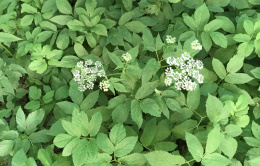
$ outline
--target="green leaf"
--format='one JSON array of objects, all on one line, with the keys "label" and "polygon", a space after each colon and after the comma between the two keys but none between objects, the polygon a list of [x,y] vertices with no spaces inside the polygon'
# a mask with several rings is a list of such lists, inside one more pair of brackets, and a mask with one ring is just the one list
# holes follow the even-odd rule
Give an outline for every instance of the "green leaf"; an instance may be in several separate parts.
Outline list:
[{"label": "green leaf", "polygon": [[83,47],[83,45],[79,43],[75,43],[74,46],[74,50],[78,57],[82,57],[88,55],[88,54],[87,50]]},{"label": "green leaf", "polygon": [[243,26],[247,34],[251,36],[252,34],[253,36],[254,30],[254,24],[251,20],[247,19],[246,19],[243,24]]},{"label": "green leaf", "polygon": [[225,69],[225,67],[221,61],[217,59],[213,58],[212,63],[213,68],[216,73],[219,77],[219,78],[224,79],[227,73]]},{"label": "green leaf", "polygon": [[11,151],[14,145],[14,144],[13,140],[4,140],[0,142],[0,156],[3,156],[1,157],[8,155]]},{"label": "green leaf", "polygon": [[48,92],[42,97],[44,98],[42,98],[44,103],[46,104],[51,102],[52,100],[53,102],[54,92],[53,90],[52,90]]},{"label": "green leaf", "polygon": [[235,33],[235,26],[233,22],[227,17],[223,16],[217,16],[215,17],[223,22],[223,24],[221,28],[225,31],[231,33]]},{"label": "green leaf", "polygon": [[213,20],[204,26],[204,31],[208,33],[209,32],[213,32],[217,30],[222,27],[223,23],[224,22],[218,19],[215,19]]},{"label": "green leaf", "polygon": [[148,113],[153,116],[159,117],[161,116],[161,112],[159,111],[159,107],[155,100],[148,98],[145,99],[140,102],[140,107],[144,113]]},{"label": "green leaf", "polygon": [[62,156],[70,156],[72,153],[73,149],[77,146],[79,139],[80,138],[75,138],[73,139],[68,143],[67,144],[64,148],[62,152]]},{"label": "green leaf", "polygon": [[54,145],[58,147],[58,148],[62,148],[66,146],[73,138],[73,136],[66,134],[58,134],[54,139],[53,141]]},{"label": "green leaf", "polygon": [[220,126],[218,125],[216,126],[209,132],[206,145],[206,154],[212,153],[218,148],[220,144],[222,139],[222,135],[220,131]]},{"label": "green leaf", "polygon": [[163,151],[155,151],[145,154],[144,155],[146,159],[151,166],[160,166],[158,165],[165,166],[170,166],[181,165],[185,163],[185,159],[182,156],[178,155],[173,155],[167,152]]},{"label": "green leaf", "polygon": [[81,31],[81,32],[85,31],[85,27],[86,28],[84,24],[78,20],[74,19],[72,20],[68,22],[67,21],[67,26],[68,26],[70,30],[75,31]]},{"label": "green leaf", "polygon": [[68,114],[72,114],[74,108],[80,109],[79,108],[79,106],[77,104],[66,101],[62,101],[55,104],[59,107],[60,107],[60,109],[64,111],[64,113]]},{"label": "green leaf", "polygon": [[148,96],[153,93],[156,87],[157,87],[158,81],[153,81],[155,82],[149,82],[142,84],[142,85],[137,91],[135,95],[135,97],[137,100],[142,99]]},{"label": "green leaf", "polygon": [[228,74],[225,78],[225,81],[232,84],[244,84],[251,81],[252,79],[253,81],[253,78],[247,74],[243,73],[232,73]]},{"label": "green leaf", "polygon": [[145,28],[142,30],[143,34],[142,38],[143,40],[144,50],[148,50],[152,52],[154,52],[156,50],[155,47],[155,41],[151,32],[148,28]]},{"label": "green leaf", "polygon": [[75,166],[81,166],[85,163],[88,158],[88,141],[85,139],[81,139],[80,141],[79,139],[77,146],[73,149],[72,153],[72,157],[73,163]]},{"label": "green leaf", "polygon": [[112,154],[114,151],[114,146],[110,140],[109,139],[107,135],[103,133],[99,133],[97,136],[96,140],[97,146],[105,152],[109,154]]},{"label": "green leaf", "polygon": [[57,26],[54,24],[48,21],[43,21],[39,23],[42,28],[47,31],[49,31],[47,30],[51,31],[57,32]]},{"label": "green leaf", "polygon": [[25,153],[22,147],[20,150],[15,153],[12,159],[12,161],[11,165],[14,166],[20,166],[24,163],[26,162],[27,158]]},{"label": "green leaf", "polygon": [[139,153],[132,153],[134,154],[127,155],[119,158],[118,160],[119,162],[124,164],[127,165],[141,166],[145,165],[146,161],[147,162],[143,154]]},{"label": "green leaf", "polygon": [[83,101],[80,106],[81,109],[84,110],[88,110],[92,108],[96,103],[99,97],[99,90],[97,90],[92,92],[83,100]]},{"label": "green leaf", "polygon": [[253,120],[252,124],[252,128],[251,129],[254,136],[259,140],[260,140],[260,125],[259,125],[255,122]]},{"label": "green leaf", "polygon": [[73,19],[73,17],[69,15],[57,15],[53,17],[49,20],[57,24],[62,25],[67,25],[67,23]]},{"label": "green leaf", "polygon": [[16,112],[16,117],[17,129],[21,132],[23,132],[26,128],[26,124],[25,121],[26,123],[25,116],[25,115],[22,109],[20,108],[22,107],[19,107],[17,113]]},{"label": "green leaf", "polygon": [[120,18],[118,24],[120,26],[122,26],[131,20],[133,16],[133,13],[131,12],[125,12]]},{"label": "green leaf", "polygon": [[91,137],[92,135],[92,137],[96,135],[97,135],[97,134],[100,129],[102,121],[102,116],[100,112],[98,112],[94,114],[91,119],[88,126],[87,127],[90,134]]},{"label": "green leaf", "polygon": [[217,98],[215,96],[209,95],[207,100],[206,103],[206,110],[208,117],[211,122],[215,124],[219,122],[221,119],[221,114],[223,110],[223,105],[221,101]]},{"label": "green leaf", "polygon": [[181,114],[182,110],[182,109],[179,104],[175,99],[171,98],[167,98],[165,99],[167,106],[168,106],[170,110],[180,112]]},{"label": "green leaf", "polygon": [[30,86],[29,91],[29,97],[36,100],[37,98],[38,100],[41,96],[41,89],[39,89],[35,86]]},{"label": "green leaf", "polygon": [[219,32],[211,32],[210,35],[215,44],[221,46],[222,48],[226,48],[227,46],[227,40],[226,36]]},{"label": "green leaf", "polygon": [[50,155],[47,150],[43,149],[39,149],[37,157],[38,157],[38,158],[44,166],[51,166],[52,164],[52,160]]},{"label": "green leaf", "polygon": [[136,123],[139,129],[141,128],[143,122],[142,111],[140,107],[140,104],[138,100],[135,99],[131,101],[131,116],[132,120]]},{"label": "green leaf", "polygon": [[53,136],[52,138],[48,133],[48,130],[44,129],[42,130],[41,130],[37,132],[32,133],[29,137],[30,141],[33,143],[48,143],[51,139],[52,141]]},{"label": "green leaf", "polygon": [[81,104],[81,103],[83,100],[83,92],[79,91],[78,88],[79,85],[73,80],[70,82],[69,95],[70,97],[73,102],[77,104]]},{"label": "green leaf", "polygon": [[158,142],[154,144],[154,149],[157,150],[169,151],[173,151],[177,146],[175,143],[171,142]]},{"label": "green leaf", "polygon": [[209,51],[212,46],[212,41],[210,35],[208,33],[202,32],[201,35],[202,44],[204,49],[208,52],[209,52]]},{"label": "green leaf", "polygon": [[232,38],[236,41],[239,42],[248,42],[252,39],[251,38],[249,35],[245,34],[237,34]]},{"label": "green leaf", "polygon": [[31,62],[29,66],[28,66],[30,70],[35,71],[40,74],[42,74],[47,68],[47,64],[45,60],[46,59],[38,59],[40,60],[35,60]]},{"label": "green leaf", "polygon": [[220,148],[223,153],[227,156],[228,156],[229,159],[232,159],[234,155],[235,155],[237,150],[238,144],[236,140],[236,139],[233,138],[229,136],[225,136],[223,140],[221,141]]},{"label": "green leaf", "polygon": [[25,132],[28,136],[29,135],[35,131],[37,130],[37,126],[41,123],[45,115],[45,111],[42,109],[40,109],[36,111],[30,113],[27,118],[25,124],[26,122],[26,127]]},{"label": "green leaf", "polygon": [[56,43],[57,47],[62,50],[67,48],[70,42],[69,36],[68,35],[68,31],[67,29],[63,29],[59,34],[57,38]]},{"label": "green leaf", "polygon": [[137,33],[143,32],[142,31],[145,26],[144,24],[139,21],[132,21],[130,22],[129,22],[124,25],[129,31]]},{"label": "green leaf", "polygon": [[34,16],[32,15],[25,15],[21,20],[21,26],[26,26],[31,25],[34,18]]},{"label": "green leaf", "polygon": [[132,137],[127,137],[125,138],[115,146],[114,153],[116,157],[121,157],[128,154],[133,150],[136,143],[138,139],[137,135],[136,137],[134,136],[130,136]]},{"label": "green leaf", "polygon": [[229,136],[234,137],[238,136],[242,133],[242,129],[238,126],[234,124],[228,124],[225,128],[225,133]]},{"label": "green leaf", "polygon": [[254,68],[254,69],[250,71],[252,73],[255,78],[260,79],[260,67],[258,67]]},{"label": "green leaf", "polygon": [[[149,60],[146,64],[142,71],[142,83],[148,82],[154,75],[155,77],[155,75],[160,68],[160,63],[153,58]],[[155,50],[155,45],[154,48],[153,50]]]},{"label": "green leaf", "polygon": [[56,4],[59,11],[63,14],[72,14],[72,8],[69,2],[67,1],[69,0],[56,0]]},{"label": "green leaf", "polygon": [[207,154],[203,157],[202,162],[203,165],[208,166],[225,166],[229,164],[230,162],[230,160],[218,153],[213,153],[211,154]]},{"label": "green leaf", "polygon": [[13,35],[8,33],[0,32],[0,42],[13,42],[17,41],[22,40],[22,39]]},{"label": "green leaf", "polygon": [[106,27],[102,24],[98,24],[96,25],[90,29],[90,31],[95,33],[99,35],[106,36],[107,36],[107,31]]},{"label": "green leaf", "polygon": [[109,134],[110,139],[113,144],[116,145],[126,137],[126,131],[123,125],[124,124],[118,124],[114,125]]},{"label": "green leaf", "polygon": [[192,91],[188,91],[187,98],[187,103],[188,107],[192,110],[196,110],[198,107],[200,103],[200,90],[201,89],[197,88],[196,89]]},{"label": "green leaf", "polygon": [[251,146],[260,148],[260,141],[257,139],[253,137],[244,137],[244,139],[247,144]]},{"label": "green leaf", "polygon": [[240,127],[244,128],[245,127],[249,124],[250,120],[249,116],[247,115],[243,115],[241,116],[234,116],[232,120],[236,123],[234,124],[236,124]]},{"label": "green leaf", "polygon": [[194,19],[187,14],[188,13],[184,13],[182,14],[183,20],[186,24],[187,25],[194,31],[197,30],[197,25]]},{"label": "green leaf", "polygon": [[156,122],[156,118],[154,118],[150,120],[145,124],[144,130],[143,128],[143,132],[140,138],[140,140],[143,145],[144,146],[146,147],[150,145],[152,142],[156,134],[157,130]]},{"label": "green leaf", "polygon": [[37,9],[26,3],[24,3],[20,6],[22,6],[21,13],[25,13],[24,12],[33,14],[37,13]]},{"label": "green leaf", "polygon": [[125,123],[123,122],[127,121],[128,115],[129,115],[129,111],[126,106],[125,104],[121,104],[119,105],[113,110],[112,114],[112,118],[115,123]]},{"label": "green leaf", "polygon": [[185,136],[186,142],[190,153],[191,153],[194,159],[198,162],[200,162],[202,157],[203,157],[203,153],[204,151],[202,146],[198,139],[193,135],[187,132],[186,131]]},{"label": "green leaf", "polygon": [[206,3],[203,4],[195,10],[194,17],[196,24],[199,29],[203,29],[203,28],[208,22],[210,15],[209,11],[206,5],[204,4]]}]

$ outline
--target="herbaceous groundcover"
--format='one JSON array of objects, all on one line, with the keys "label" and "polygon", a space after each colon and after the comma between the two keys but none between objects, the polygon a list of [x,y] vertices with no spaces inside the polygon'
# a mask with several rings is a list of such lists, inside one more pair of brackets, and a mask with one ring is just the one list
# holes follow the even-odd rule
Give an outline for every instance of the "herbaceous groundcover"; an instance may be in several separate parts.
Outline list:
[{"label": "herbaceous groundcover", "polygon": [[260,0],[0,0],[0,165],[27,166],[61,166],[93,166],[119,165],[132,166],[177,166],[181,165],[192,166],[256,166],[260,165],[260,98],[259,94],[260,64]]}]

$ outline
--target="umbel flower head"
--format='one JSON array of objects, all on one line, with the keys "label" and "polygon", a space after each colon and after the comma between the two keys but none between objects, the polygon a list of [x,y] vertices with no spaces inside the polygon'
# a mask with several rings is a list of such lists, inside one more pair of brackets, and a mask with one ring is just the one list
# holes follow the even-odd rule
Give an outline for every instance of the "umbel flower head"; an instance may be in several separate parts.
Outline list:
[{"label": "umbel flower head", "polygon": [[166,43],[170,44],[174,44],[176,42],[176,38],[171,36],[172,35],[167,35],[166,38]]},{"label": "umbel flower head", "polygon": [[165,72],[166,76],[165,82],[166,86],[170,86],[174,81],[175,83],[175,88],[178,90],[184,90],[191,91],[196,89],[197,85],[196,80],[199,84],[203,83],[204,77],[198,72],[203,68],[203,64],[202,61],[192,59],[190,55],[186,52],[184,52],[181,57],[177,58],[173,57],[168,57],[167,59],[167,63],[171,66],[176,66],[176,70],[174,70],[170,67],[166,68]]},{"label": "umbel flower head", "polygon": [[90,59],[89,59],[85,61],[85,63],[82,61],[81,61],[77,63],[77,69],[73,72],[74,80],[79,84],[79,88],[78,88],[80,91],[84,91],[88,89],[93,89],[94,87],[94,83],[97,79],[97,77],[105,77],[105,72],[102,68],[102,64],[100,61],[96,61],[95,63]]},{"label": "umbel flower head", "polygon": [[200,41],[196,40],[191,43],[191,48],[195,50],[202,50],[202,45],[198,42]]},{"label": "umbel flower head", "polygon": [[124,54],[123,53],[122,57],[126,62],[130,61],[132,58],[132,57],[128,52]]}]

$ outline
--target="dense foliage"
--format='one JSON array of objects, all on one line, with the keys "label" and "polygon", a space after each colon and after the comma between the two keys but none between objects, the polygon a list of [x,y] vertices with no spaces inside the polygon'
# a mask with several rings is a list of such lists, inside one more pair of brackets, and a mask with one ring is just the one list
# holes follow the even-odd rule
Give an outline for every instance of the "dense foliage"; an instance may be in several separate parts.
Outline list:
[{"label": "dense foliage", "polygon": [[27,166],[56,166],[60,165],[91,166],[109,165],[150,166],[200,165],[211,166],[260,166],[260,90],[259,86],[260,72],[260,0],[0,0],[0,165]]}]

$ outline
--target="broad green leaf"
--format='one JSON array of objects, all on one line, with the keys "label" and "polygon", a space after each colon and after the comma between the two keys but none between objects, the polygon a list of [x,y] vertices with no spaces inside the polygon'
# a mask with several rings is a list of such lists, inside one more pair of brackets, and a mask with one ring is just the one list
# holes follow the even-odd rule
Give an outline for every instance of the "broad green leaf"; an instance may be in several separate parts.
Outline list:
[{"label": "broad green leaf", "polygon": [[56,0],[56,4],[59,11],[63,14],[72,14],[72,8],[69,2],[67,1],[69,0]]},{"label": "broad green leaf", "polygon": [[70,82],[69,95],[70,97],[73,102],[77,104],[81,104],[81,103],[83,100],[83,92],[79,91],[78,88],[79,85],[73,80]]},{"label": "broad green leaf", "polygon": [[70,156],[71,155],[73,150],[77,145],[79,141],[79,138],[75,138],[73,139],[68,143],[67,143],[62,152],[62,156]]},{"label": "broad green leaf", "polygon": [[31,143],[47,143],[52,140],[53,137],[48,134],[48,130],[44,129],[42,130],[41,130],[37,132],[32,133],[29,137]]},{"label": "broad green leaf", "polygon": [[[153,58],[149,60],[146,64],[142,71],[142,83],[148,82],[156,73],[160,68],[160,63]],[[155,49],[155,46],[154,47]]]},{"label": "broad green leaf", "polygon": [[80,107],[76,104],[71,102],[66,101],[62,101],[55,104],[58,106],[63,112],[64,110],[64,113],[68,114],[72,114],[74,108],[80,109],[78,108]]},{"label": "broad green leaf", "polygon": [[222,27],[223,23],[224,22],[218,19],[215,19],[213,20],[204,26],[204,31],[208,33],[209,32],[213,32],[217,30]]},{"label": "broad green leaf", "polygon": [[250,71],[252,73],[255,78],[260,79],[260,67],[258,67],[254,68],[254,69]]},{"label": "broad green leaf", "polygon": [[251,38],[249,35],[245,34],[237,34],[232,38],[236,41],[239,42],[248,42],[252,39]]},{"label": "broad green leaf", "polygon": [[170,98],[166,98],[165,100],[167,105],[168,106],[170,110],[180,112],[182,112],[182,109],[179,104],[175,99]]},{"label": "broad green leaf", "polygon": [[232,117],[232,121],[234,121],[237,126],[238,124],[238,126],[243,128],[247,126],[249,124],[250,120],[249,116],[247,115],[244,115],[240,116],[236,116]]},{"label": "broad green leaf", "polygon": [[206,3],[203,4],[195,10],[194,17],[196,24],[199,29],[203,29],[203,28],[208,22],[210,15],[209,11],[206,5],[204,4]]},{"label": "broad green leaf", "polygon": [[17,41],[22,40],[22,39],[11,34],[3,32],[0,32],[0,42],[13,42]]},{"label": "broad green leaf", "polygon": [[229,136],[225,136],[224,139],[222,139],[220,146],[221,151],[226,155],[227,155],[229,159],[232,159],[235,154],[237,150],[238,144],[236,140],[237,139],[233,139],[235,138]]},{"label": "broad green leaf", "polygon": [[0,142],[0,156],[3,156],[1,157],[8,155],[11,151],[14,145],[14,141],[12,140],[4,140]]},{"label": "broad green leaf", "polygon": [[167,152],[163,151],[155,151],[145,154],[144,155],[146,159],[151,166],[160,166],[158,165],[165,166],[170,166],[181,165],[185,163],[185,159],[182,156],[178,155],[173,155]]},{"label": "broad green leaf", "polygon": [[198,107],[200,103],[200,90],[201,89],[197,88],[196,89],[192,91],[188,91],[187,98],[187,103],[188,107],[192,110],[196,110]]},{"label": "broad green leaf", "polygon": [[125,138],[115,146],[114,153],[116,157],[121,157],[128,154],[133,150],[136,143],[138,139],[137,135],[136,137],[134,136],[130,136],[132,137],[127,137]]},{"label": "broad green leaf", "polygon": [[69,36],[68,35],[68,31],[67,29],[63,29],[59,34],[56,41],[56,44],[59,49],[63,49],[62,50],[67,48],[70,42]]},{"label": "broad green leaf", "polygon": [[90,135],[90,136],[94,137],[93,136],[97,135],[97,134],[100,129],[102,121],[102,116],[100,112],[98,112],[94,114],[91,119],[89,123],[88,128]]},{"label": "broad green leaf", "polygon": [[223,105],[221,101],[216,97],[211,95],[208,95],[208,98],[206,102],[206,110],[208,117],[211,122],[215,124],[219,122],[222,119],[220,119],[222,111],[223,111]]},{"label": "broad green leaf", "polygon": [[143,84],[137,91],[135,95],[135,97],[137,100],[142,99],[148,96],[153,93],[156,87],[157,87],[158,81],[153,81],[155,82],[148,82]]},{"label": "broad green leaf", "polygon": [[213,68],[216,73],[219,77],[219,78],[224,79],[227,73],[226,72],[225,67],[221,61],[217,59],[213,58],[212,63]]},{"label": "broad green leaf", "polygon": [[90,31],[95,33],[99,35],[106,36],[107,36],[107,31],[106,27],[102,24],[98,24],[96,25],[90,29]]},{"label": "broad green leaf", "polygon": [[12,163],[11,161],[12,166],[20,166],[24,163],[26,162],[27,158],[25,153],[22,147],[20,150],[16,152],[12,158]]},{"label": "broad green leaf", "polygon": [[225,166],[229,164],[230,162],[230,160],[218,153],[213,153],[211,154],[207,154],[203,157],[202,162],[203,165],[208,166]]},{"label": "broad green leaf", "polygon": [[133,13],[131,12],[125,12],[120,18],[118,24],[120,25],[118,26],[123,26],[124,24],[128,22],[132,19]]},{"label": "broad green leaf", "polygon": [[247,74],[243,73],[232,73],[228,74],[225,78],[225,81],[232,84],[244,84],[251,81],[252,79],[253,81],[253,78]]},{"label": "broad green leaf", "polygon": [[254,31],[254,23],[250,20],[248,19],[244,21],[243,26],[245,30],[248,35],[253,35]]},{"label": "broad green leaf", "polygon": [[177,146],[175,143],[171,142],[158,142],[154,144],[154,149],[157,150],[169,151],[173,151]]},{"label": "broad green leaf", "polygon": [[61,25],[65,25],[70,21],[74,18],[73,17],[69,15],[57,15],[53,17],[49,20],[57,24]]},{"label": "broad green leaf", "polygon": [[123,125],[124,124],[116,124],[111,130],[109,134],[110,139],[113,144],[116,145],[126,137],[126,131]]},{"label": "broad green leaf", "polygon": [[26,127],[25,132],[28,136],[29,135],[33,132],[37,130],[37,126],[41,123],[45,115],[45,111],[42,109],[40,109],[36,111],[30,113],[27,118],[25,124],[26,122]]},{"label": "broad green leaf", "polygon": [[178,125],[174,126],[174,128],[172,130],[173,134],[178,138],[183,139],[185,139],[185,132],[191,131],[193,129],[197,126],[198,122],[195,120],[189,119],[185,121]]},{"label": "broad green leaf", "polygon": [[156,51],[155,50],[155,41],[153,36],[151,32],[148,28],[145,28],[142,30],[143,34],[142,38],[143,40],[144,50],[148,50],[152,52]]},{"label": "broad green leaf", "polygon": [[72,153],[72,157],[73,163],[75,166],[81,166],[85,163],[88,158],[88,156],[87,147],[89,143],[88,142],[86,139],[82,139],[79,141],[78,142],[77,146],[73,149]]},{"label": "broad green leaf", "polygon": [[112,154],[114,151],[114,146],[110,140],[109,139],[107,135],[103,133],[99,133],[97,136],[96,140],[97,146],[105,152],[109,154]]},{"label": "broad green leaf", "polygon": [[113,109],[117,107],[119,105],[125,102],[126,98],[126,96],[122,94],[120,94],[120,95],[115,97],[110,100],[109,100],[107,108],[109,109]]},{"label": "broad green leaf", "polygon": [[196,136],[193,135],[187,132],[186,131],[185,136],[186,142],[190,153],[191,153],[194,159],[198,162],[200,162],[203,156],[203,153],[204,151],[202,146],[198,139],[197,140]]},{"label": "broad green leaf", "polygon": [[99,97],[99,90],[97,90],[92,92],[82,101],[82,102],[80,106],[81,109],[86,111],[87,110],[91,109],[96,103]]},{"label": "broad green leaf", "polygon": [[225,133],[230,136],[233,137],[239,136],[242,132],[242,129],[238,126],[234,124],[228,124],[225,128]]},{"label": "broad green leaf", "polygon": [[79,43],[75,43],[74,46],[74,50],[78,57],[82,57],[88,55],[88,54],[87,50],[83,47],[83,45]]},{"label": "broad green leaf", "polygon": [[52,160],[50,155],[47,150],[43,149],[39,149],[37,157],[38,157],[38,158],[44,166],[51,166],[52,164]]},{"label": "broad green leaf", "polygon": [[21,13],[26,13],[24,12],[33,14],[37,13],[37,9],[26,3],[24,3],[20,6],[22,6]]},{"label": "broad green leaf", "polygon": [[25,15],[21,20],[21,26],[26,26],[31,25],[34,18],[34,16],[32,15]]},{"label": "broad green leaf", "polygon": [[75,125],[72,124],[74,123],[64,120],[62,120],[62,125],[63,127],[69,135],[76,137],[80,137],[81,135],[80,130],[79,132],[79,128],[78,130]]},{"label": "broad green leaf", "polygon": [[184,13],[182,14],[183,20],[186,24],[187,25],[194,31],[197,29],[197,25],[194,19],[187,14],[188,13]]},{"label": "broad green leaf", "polygon": [[210,33],[202,32],[201,35],[202,44],[204,49],[208,52],[212,46],[212,40],[209,34]]},{"label": "broad green leaf", "polygon": [[[223,22],[223,24],[221,28],[225,31],[231,33],[235,33],[235,27],[234,23],[230,20],[230,18],[223,16],[217,16],[215,17]],[[216,0],[210,0],[214,2]]]},{"label": "broad green leaf", "polygon": [[150,120],[145,124],[144,130],[143,128],[143,132],[140,138],[140,140],[143,145],[144,146],[146,147],[150,145],[152,142],[156,134],[157,130],[156,122],[156,118],[154,118]]},{"label": "broad green leaf", "polygon": [[159,111],[159,107],[155,100],[148,98],[145,99],[140,102],[140,107],[144,113],[147,113],[151,115],[156,117],[160,117],[161,116],[161,112]]},{"label": "broad green leaf", "polygon": [[123,122],[127,121],[128,115],[129,115],[129,111],[126,105],[125,104],[121,104],[119,105],[113,110],[112,114],[112,118],[115,123],[125,123]]},{"label": "broad green leaf", "polygon": [[39,23],[42,28],[47,31],[52,31],[57,32],[57,26],[54,24],[48,21],[43,21]]},{"label": "broad green leaf", "polygon": [[139,21],[132,21],[130,22],[129,22],[124,25],[129,31],[137,33],[143,32],[142,31],[145,27],[145,25]]},{"label": "broad green leaf", "polygon": [[253,120],[252,125],[252,129],[251,129],[254,136],[259,140],[260,140],[260,125],[259,125],[255,122]]},{"label": "broad green leaf", "polygon": [[226,48],[227,46],[227,40],[226,36],[219,32],[211,32],[210,35],[215,44],[221,46],[222,48]]},{"label": "broad green leaf", "polygon": [[260,5],[260,1],[258,0],[251,0],[247,1],[254,5]]},{"label": "broad green leaf", "polygon": [[20,108],[22,107],[19,107],[17,113],[16,112],[16,117],[17,129],[21,132],[25,130],[26,129],[26,125],[25,121],[26,123],[25,115],[22,109]]},{"label": "broad green leaf", "polygon": [[42,74],[47,68],[47,64],[45,59],[38,59],[40,60],[35,60],[31,62],[29,66],[28,66],[30,70],[35,71],[40,74]]},{"label": "broad green leaf", "polygon": [[73,138],[73,136],[66,134],[60,134],[56,136],[53,141],[54,145],[58,147],[58,148],[62,148],[66,146]]},{"label": "broad green leaf", "polygon": [[218,125],[216,126],[209,132],[206,145],[206,154],[208,154],[212,153],[218,148],[220,144],[222,139],[222,135],[220,131],[220,126]]},{"label": "broad green leaf", "polygon": [[51,102],[52,101],[53,101],[54,94],[54,90],[52,90],[48,92],[42,97],[44,98],[42,98],[44,103],[46,104]]},{"label": "broad green leaf", "polygon": [[141,128],[143,122],[142,111],[140,107],[140,104],[138,100],[135,99],[131,101],[131,117],[133,121],[137,124],[138,128]]},{"label": "broad green leaf", "polygon": [[147,163],[146,159],[143,154],[139,153],[132,153],[134,154],[127,155],[119,158],[118,160],[119,162],[124,164],[127,165],[141,166],[145,165],[146,161]]},{"label": "broad green leaf", "polygon": [[255,147],[260,148],[260,141],[257,139],[253,137],[244,137],[245,142],[249,145]]},{"label": "broad green leaf", "polygon": [[29,91],[29,97],[36,100],[37,98],[38,100],[41,96],[41,89],[39,89],[35,86],[30,86]]},{"label": "broad green leaf", "polygon": [[184,0],[182,1],[183,5],[184,5],[189,8],[191,9],[195,9],[202,5],[204,1],[202,0]]},{"label": "broad green leaf", "polygon": [[85,29],[86,28],[84,24],[78,20],[74,19],[72,20],[68,22],[67,21],[67,26],[68,26],[70,30],[75,31],[79,31],[83,32]]}]

